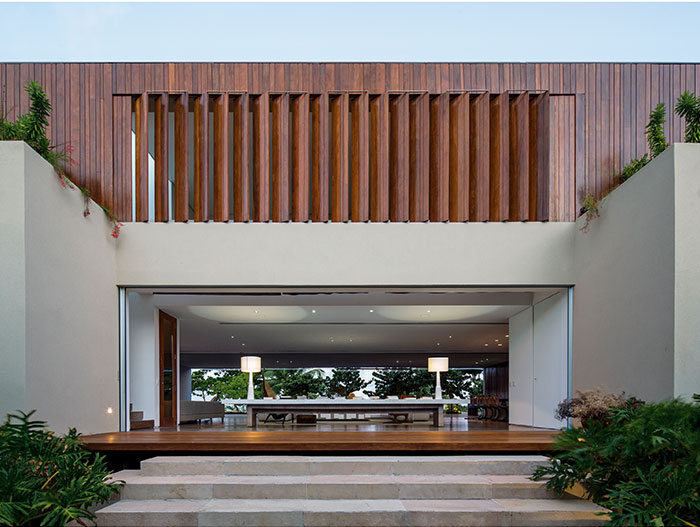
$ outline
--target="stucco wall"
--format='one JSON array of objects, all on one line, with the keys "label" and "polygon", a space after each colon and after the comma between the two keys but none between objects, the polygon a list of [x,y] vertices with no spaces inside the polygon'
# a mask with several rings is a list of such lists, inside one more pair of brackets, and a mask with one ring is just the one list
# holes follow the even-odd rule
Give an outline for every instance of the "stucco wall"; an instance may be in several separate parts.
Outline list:
[{"label": "stucco wall", "polygon": [[[21,289],[25,290],[22,317],[25,325],[23,350],[19,336],[7,338],[3,332],[3,347],[11,347],[14,358],[24,355],[24,366],[17,361],[7,362],[3,351],[3,378],[21,377],[26,379],[24,409],[38,409],[37,417],[47,421],[52,429],[61,432],[72,426],[85,433],[118,429],[119,397],[118,372],[118,294],[115,269],[115,240],[110,237],[110,227],[102,211],[93,204],[91,216],[83,217],[83,200],[80,192],[63,189],[51,167],[24,143],[0,143],[3,184],[15,189],[23,182],[23,215],[13,208],[0,210],[4,228],[8,223],[14,233],[24,230],[24,256],[14,255],[24,265],[24,284],[15,284],[13,295],[21,307]],[[10,278],[3,273],[2,285],[5,289]],[[112,407],[114,412],[109,416],[107,407]],[[2,411],[8,411],[4,400]]]},{"label": "stucco wall", "polygon": [[[622,391],[649,400],[659,400],[672,396],[674,391],[674,179],[674,152],[678,150],[672,147],[609,195],[600,205],[600,217],[592,222],[588,234],[577,230],[575,237],[576,280],[574,298],[573,389],[578,391],[600,386],[616,392]],[[583,224],[583,218],[576,222],[579,229]]]},{"label": "stucco wall", "polygon": [[0,356],[2,361],[0,365],[0,418],[4,418],[7,413],[25,409],[25,386],[26,378],[25,355],[25,268],[24,177],[20,177],[24,172],[24,163],[25,159],[23,142],[0,142],[0,175],[4,186],[0,194]]},{"label": "stucco wall", "polygon": [[129,339],[128,343],[129,357],[129,402],[133,404],[133,411],[144,411],[144,419],[159,420],[158,407],[158,359],[156,337],[157,317],[156,310],[153,300],[153,295],[147,294],[129,293]]},{"label": "stucco wall", "polygon": [[454,224],[430,223],[392,224],[336,223],[322,224],[198,223],[140,224],[125,224],[117,258],[117,272],[120,285],[174,286],[297,285],[516,285],[568,285],[573,283],[573,223],[488,223]]},{"label": "stucco wall", "polygon": [[675,251],[675,332],[674,395],[681,396],[689,400],[693,393],[700,393],[700,145],[693,144],[674,145],[676,242]]}]

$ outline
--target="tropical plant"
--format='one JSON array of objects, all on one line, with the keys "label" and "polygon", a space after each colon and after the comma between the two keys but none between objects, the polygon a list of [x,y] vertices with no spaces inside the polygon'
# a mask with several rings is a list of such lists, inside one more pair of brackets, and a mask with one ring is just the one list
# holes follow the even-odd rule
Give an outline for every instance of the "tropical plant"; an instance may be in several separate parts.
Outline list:
[{"label": "tropical plant", "polygon": [[[73,184],[68,178],[65,170],[66,164],[77,165],[71,156],[73,152],[72,146],[68,145],[62,148],[51,144],[46,135],[46,129],[48,125],[52,107],[42,87],[31,79],[24,87],[29,96],[30,102],[28,113],[20,116],[13,122],[8,120],[4,114],[0,113],[0,140],[24,141],[48,162],[53,168],[63,187],[73,189],[77,187],[85,198],[84,216],[88,216],[90,212],[88,207],[90,195],[89,189]],[[104,212],[112,225],[111,237],[118,238],[122,224],[110,209],[100,204],[100,207]]]},{"label": "tropical plant", "polygon": [[622,171],[617,177],[617,182],[620,184],[626,181],[650,162],[652,158],[650,158],[648,154],[645,153],[641,158],[637,158],[633,159],[624,167]]},{"label": "tropical plant", "polygon": [[111,480],[103,455],[91,453],[84,449],[80,435],[72,428],[65,436],[58,436],[46,429],[46,422],[31,419],[34,411],[27,413],[10,414],[0,429],[0,525],[11,526],[40,525],[63,526],[72,521],[84,526],[88,522],[94,523],[95,516],[89,507],[108,501],[122,486],[124,482]]},{"label": "tropical plant", "polygon": [[628,398],[620,406],[611,406],[602,414],[596,410],[597,417],[586,420],[582,426],[563,431],[557,436],[554,454],[549,465],[538,467],[532,479],[547,479],[547,487],[562,494],[576,483],[582,486],[589,498],[609,509],[611,525],[684,525],[691,526],[700,524],[700,415],[700,404],[684,402],[678,399],[657,403],[646,404],[634,398]]},{"label": "tropical plant", "polygon": [[347,368],[332,369],[332,376],[327,380],[328,392],[328,396],[338,395],[344,397],[348,396],[353,392],[361,390],[368,386],[369,382],[362,379],[359,369]]},{"label": "tropical plant", "polygon": [[647,141],[651,155],[651,158],[655,158],[668,148],[668,143],[666,140],[664,131],[665,115],[665,103],[659,103],[654,110],[652,110],[649,116],[649,120],[645,128]]},{"label": "tropical plant", "polygon": [[583,424],[590,420],[604,421],[609,418],[611,408],[619,408],[631,403],[624,397],[624,393],[618,395],[607,392],[600,389],[594,389],[581,392],[577,392],[577,396],[571,399],[567,399],[559,404],[554,416],[561,421],[568,418],[579,418]]},{"label": "tropical plant", "polygon": [[692,143],[700,143],[700,96],[696,96],[687,91],[680,95],[677,101],[675,109],[676,113],[681,117],[685,119],[686,123],[684,138],[685,142]]},{"label": "tropical plant", "polygon": [[[393,367],[380,369],[373,372],[374,386],[374,391],[367,392],[371,395],[386,397],[390,395],[424,397],[434,395],[435,383],[435,373],[431,373],[426,369]],[[452,369],[447,372],[441,372],[441,384],[444,394],[449,397],[463,398],[468,395],[477,395],[483,393],[483,380],[478,377],[478,372]]]}]

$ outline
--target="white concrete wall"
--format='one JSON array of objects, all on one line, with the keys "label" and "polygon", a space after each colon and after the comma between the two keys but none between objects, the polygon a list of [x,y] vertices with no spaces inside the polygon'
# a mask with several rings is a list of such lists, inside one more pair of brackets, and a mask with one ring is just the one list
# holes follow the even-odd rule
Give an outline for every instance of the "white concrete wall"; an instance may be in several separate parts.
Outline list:
[{"label": "white concrete wall", "polygon": [[118,282],[125,286],[269,286],[320,285],[356,286],[378,285],[571,285],[574,277],[573,246],[574,223],[453,223],[374,224],[354,223],[303,224],[179,223],[131,223],[124,226],[117,256]]},{"label": "white concrete wall", "polygon": [[[83,217],[83,198],[77,190],[63,189],[50,165],[23,143],[0,142],[1,168],[4,190],[23,202],[23,206],[1,207],[3,260],[6,243],[10,247],[11,275],[3,271],[1,287],[11,295],[2,299],[3,313],[9,312],[17,326],[1,336],[3,350],[2,389],[6,390],[5,380],[12,387],[13,395],[0,403],[4,413],[21,402],[22,384],[21,378],[25,378],[24,409],[38,409],[36,416],[47,421],[51,429],[62,432],[73,426],[84,433],[118,430],[119,400],[118,291],[116,286],[115,253],[116,242],[110,235],[110,226],[101,210],[93,203],[91,216]],[[19,249],[19,235],[24,232],[23,258]],[[24,321],[24,348],[22,344],[22,317]],[[20,266],[24,266],[24,284],[21,271]],[[109,407],[113,408],[113,414],[106,413]],[[9,301],[16,307],[8,309]]]},{"label": "white concrete wall", "polygon": [[567,424],[554,418],[555,411],[559,403],[568,397],[568,300],[567,293],[562,292],[545,299],[533,306],[533,342],[534,360],[533,395],[532,401],[533,409],[533,426],[547,428],[558,428]]},{"label": "white concrete wall", "polygon": [[509,319],[509,423],[514,424],[533,426],[533,383],[534,369],[533,308],[529,307]]},{"label": "white concrete wall", "polygon": [[[573,390],[583,390],[601,386],[616,393],[622,391],[648,400],[659,400],[673,396],[674,390],[674,254],[677,243],[674,237],[674,154],[679,146],[673,146],[608,196],[600,206],[600,218],[594,220],[588,233],[576,231],[575,238],[576,280],[574,294]],[[692,225],[697,226],[700,210],[696,210]],[[584,220],[579,219],[576,226],[581,227]],[[698,303],[697,294],[692,301]]]},{"label": "white concrete wall", "polygon": [[128,293],[129,315],[128,357],[129,371],[128,385],[129,389],[128,400],[132,405],[134,411],[144,411],[144,419],[159,420],[158,377],[157,320],[157,311],[153,301],[153,294]]},{"label": "white concrete wall", "polygon": [[675,254],[675,294],[674,311],[675,315],[674,378],[674,396],[681,396],[689,400],[693,393],[700,393],[700,144],[679,144],[674,146],[675,184],[675,233],[676,237]]},{"label": "white concrete wall", "polygon": [[26,364],[25,357],[26,323],[25,313],[26,307],[25,285],[26,281],[25,260],[25,185],[24,176],[25,153],[23,142],[0,142],[0,176],[3,186],[0,196],[0,362],[0,419],[4,420],[6,414],[20,410],[25,410]]}]

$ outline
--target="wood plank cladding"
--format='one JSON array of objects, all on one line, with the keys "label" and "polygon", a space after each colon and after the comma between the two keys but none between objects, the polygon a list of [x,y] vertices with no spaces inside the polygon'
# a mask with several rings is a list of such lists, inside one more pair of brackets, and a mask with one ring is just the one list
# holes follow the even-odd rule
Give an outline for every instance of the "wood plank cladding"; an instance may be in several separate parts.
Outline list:
[{"label": "wood plank cladding", "polygon": [[[584,194],[602,195],[628,160],[646,153],[644,129],[650,110],[662,101],[669,110],[683,91],[700,92],[700,64],[507,63],[479,64],[310,63],[288,64],[238,63],[194,63],[34,64],[0,63],[0,106],[10,120],[27,111],[28,101],[22,86],[32,78],[44,87],[54,107],[48,130],[53,143],[74,147],[69,176],[125,221],[564,221],[574,220]],[[667,138],[672,142],[682,141],[683,123],[673,112],[667,111]],[[289,114],[270,119],[284,100]],[[468,141],[468,151],[453,146]],[[469,99],[466,119],[462,107]],[[176,150],[166,158],[162,150]],[[132,153],[132,132],[137,138]]]}]

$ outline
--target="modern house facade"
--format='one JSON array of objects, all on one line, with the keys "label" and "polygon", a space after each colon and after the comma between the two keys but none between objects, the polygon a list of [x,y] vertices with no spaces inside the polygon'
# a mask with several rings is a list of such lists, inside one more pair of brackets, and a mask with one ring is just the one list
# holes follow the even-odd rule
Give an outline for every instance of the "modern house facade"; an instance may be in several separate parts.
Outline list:
[{"label": "modern house facade", "polygon": [[[23,143],[0,143],[0,168],[6,187],[0,198],[3,367],[0,382],[1,412],[33,408],[58,431],[73,425],[85,433],[130,430],[130,406],[162,426],[179,422],[179,401],[190,398],[189,373],[193,367],[231,367],[253,347],[267,368],[288,360],[300,366],[427,366],[427,356],[449,355],[452,367],[484,367],[488,390],[509,400],[511,424],[548,428],[560,426],[552,415],[557,403],[574,392],[601,386],[651,400],[690,395],[699,388],[700,236],[693,223],[700,207],[700,146],[681,144],[683,123],[670,109],[683,91],[700,92],[700,64],[308,64],[172,63],[168,64],[0,64],[1,105],[10,119],[26,112],[28,102],[21,88],[30,78],[43,85],[54,107],[49,127],[52,144],[72,144],[77,163],[68,175],[124,223],[117,240],[97,207],[85,218],[83,196],[63,189],[48,164]],[[586,194],[602,197],[626,162],[647,152],[644,130],[651,108],[666,103],[669,149],[603,200],[599,215],[583,233],[579,210]],[[160,311],[175,319],[165,336]]]}]

